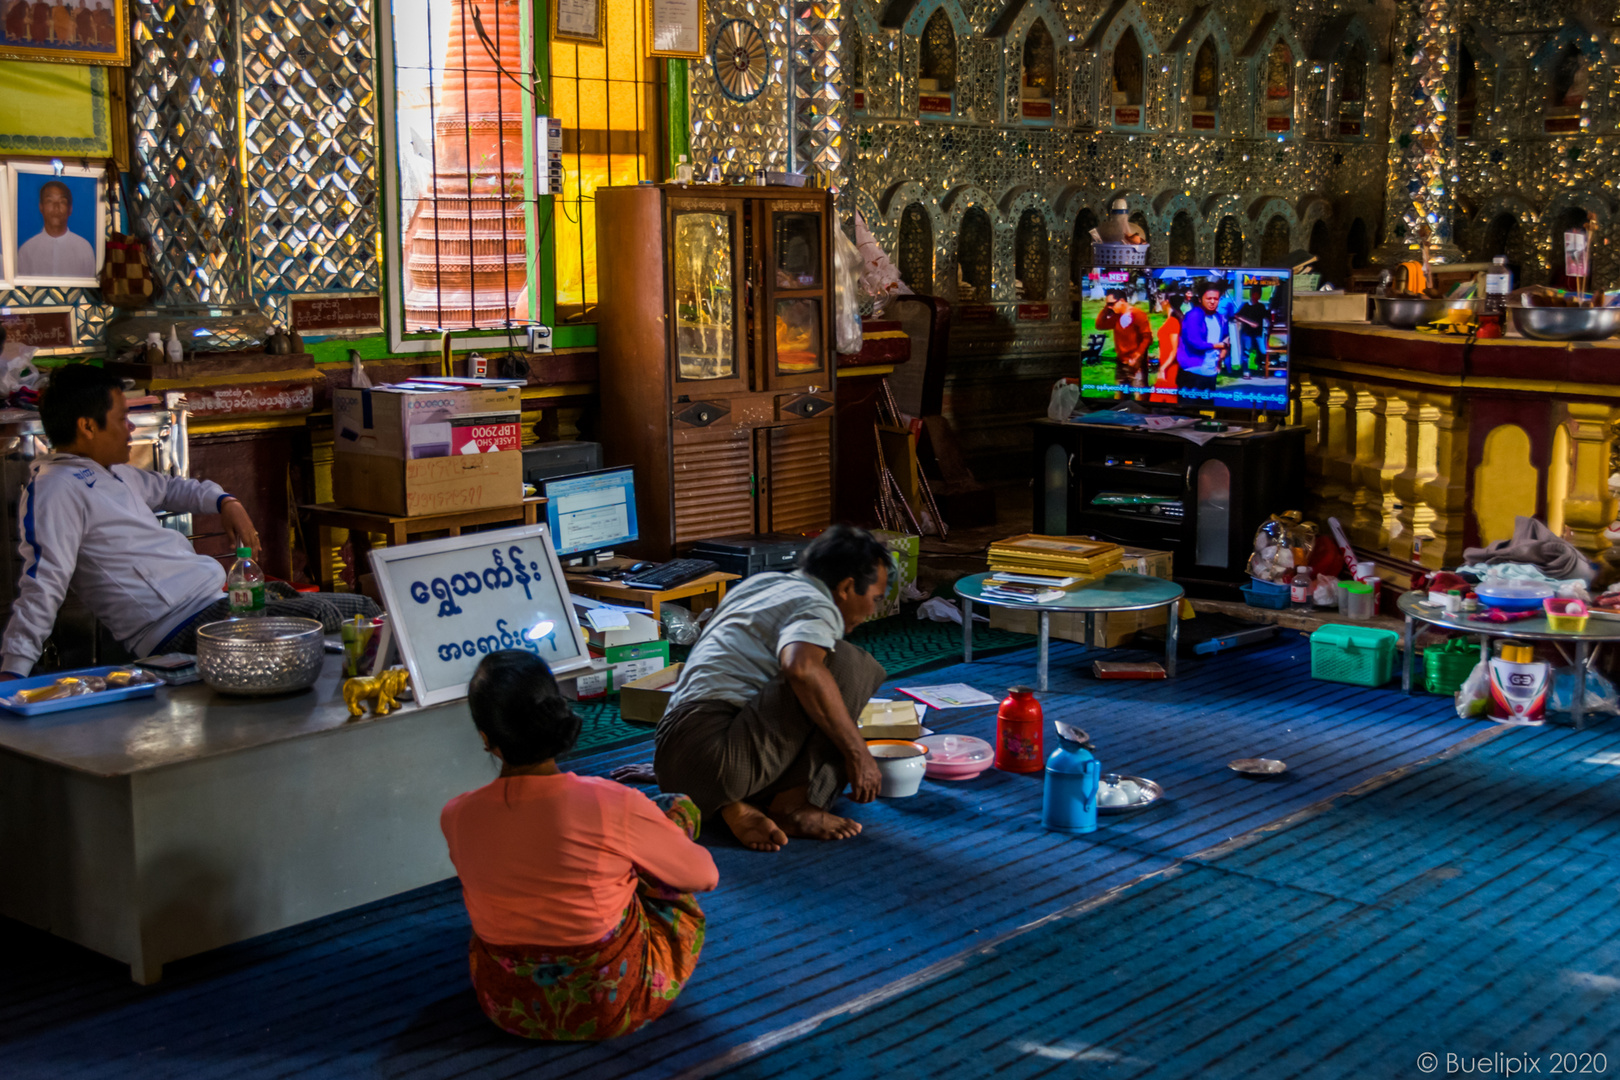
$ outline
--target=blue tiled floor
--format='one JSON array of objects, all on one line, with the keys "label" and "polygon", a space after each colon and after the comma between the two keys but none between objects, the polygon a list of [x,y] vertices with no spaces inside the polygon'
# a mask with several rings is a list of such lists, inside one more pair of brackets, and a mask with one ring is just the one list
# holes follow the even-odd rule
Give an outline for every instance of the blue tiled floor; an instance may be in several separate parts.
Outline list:
[{"label": "blue tiled floor", "polygon": [[[1038,824],[1040,779],[992,772],[969,784],[927,783],[920,797],[853,808],[867,832],[842,845],[797,841],[775,857],[745,852],[724,836],[707,836],[721,870],[722,888],[705,901],[711,931],[698,974],[669,1016],[642,1033],[608,1046],[533,1046],[502,1036],[478,1014],[465,983],[466,921],[451,883],[170,966],[163,984],[144,990],[129,985],[124,968],[10,923],[0,930],[0,1035],[10,1076],[305,1076],[666,1076],[711,1062],[740,1045],[816,1016],[1072,904],[1077,904],[1492,729],[1456,720],[1446,700],[1312,682],[1305,643],[1289,635],[1266,647],[1184,666],[1182,679],[1156,683],[1104,683],[1089,678],[1089,653],[1079,645],[1053,646],[1053,687],[1045,712],[1090,730],[1106,769],[1148,775],[1168,790],[1164,805],[1078,840],[1047,833]],[[965,681],[995,694],[1033,674],[1032,649],[927,675],[926,682]],[[1225,769],[1228,759],[1265,754],[1288,759],[1292,771],[1279,782],[1248,782]],[[993,708],[930,715],[934,728],[990,736]],[[574,761],[577,771],[599,772],[647,754],[643,745]]]}]

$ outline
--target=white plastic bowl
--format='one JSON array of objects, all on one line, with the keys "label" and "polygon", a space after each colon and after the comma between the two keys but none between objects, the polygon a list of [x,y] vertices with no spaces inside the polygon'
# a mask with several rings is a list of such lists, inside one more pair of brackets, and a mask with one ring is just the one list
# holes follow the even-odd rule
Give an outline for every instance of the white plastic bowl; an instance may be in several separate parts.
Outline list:
[{"label": "white plastic bowl", "polygon": [[916,795],[927,768],[927,748],[910,740],[873,740],[868,742],[869,751],[877,761],[880,777],[880,796],[887,798],[902,798]]}]

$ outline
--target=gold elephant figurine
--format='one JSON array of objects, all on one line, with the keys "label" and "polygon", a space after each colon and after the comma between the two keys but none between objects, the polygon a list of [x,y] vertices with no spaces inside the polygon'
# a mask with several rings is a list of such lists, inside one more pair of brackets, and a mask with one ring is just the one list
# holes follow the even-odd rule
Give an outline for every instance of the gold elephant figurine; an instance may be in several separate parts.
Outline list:
[{"label": "gold elephant figurine", "polygon": [[372,677],[359,677],[348,679],[343,685],[343,695],[352,717],[363,716],[362,703],[375,698],[372,710],[376,716],[382,716],[399,707],[398,697],[409,687],[409,672],[402,668],[392,668]]}]

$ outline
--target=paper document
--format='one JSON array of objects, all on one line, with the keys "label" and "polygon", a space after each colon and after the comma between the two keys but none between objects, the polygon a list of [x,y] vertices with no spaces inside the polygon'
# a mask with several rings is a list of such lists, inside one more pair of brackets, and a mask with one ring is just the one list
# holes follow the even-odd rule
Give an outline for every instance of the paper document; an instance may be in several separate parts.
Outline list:
[{"label": "paper document", "polygon": [[962,708],[997,704],[997,699],[962,683],[898,688],[900,692],[932,708],[941,709]]}]

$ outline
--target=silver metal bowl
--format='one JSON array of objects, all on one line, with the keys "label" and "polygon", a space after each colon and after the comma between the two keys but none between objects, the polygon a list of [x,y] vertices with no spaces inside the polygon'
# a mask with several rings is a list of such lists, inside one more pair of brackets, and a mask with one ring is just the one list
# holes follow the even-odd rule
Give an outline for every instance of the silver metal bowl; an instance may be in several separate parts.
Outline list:
[{"label": "silver metal bowl", "polygon": [[1458,309],[1475,310],[1476,302],[1472,299],[1458,300],[1419,298],[1375,297],[1373,299],[1376,320],[1391,328],[1410,329],[1435,321],[1449,310]]},{"label": "silver metal bowl", "polygon": [[1508,308],[1513,322],[1520,334],[1537,340],[1560,341],[1606,339],[1620,330],[1620,308],[1527,307],[1514,305]]},{"label": "silver metal bowl", "polygon": [[252,696],[279,694],[306,689],[315,683],[323,667],[325,655],[323,625],[318,621],[304,618],[260,616],[208,623],[197,630],[198,673],[209,686],[224,693]]},{"label": "silver metal bowl", "polygon": [[1164,793],[1160,784],[1144,778],[1122,774],[1110,774],[1109,779],[1120,781],[1130,780],[1136,783],[1142,790],[1142,794],[1137,802],[1125,805],[1111,806],[1098,805],[1098,813],[1102,815],[1118,815],[1135,813],[1157,804],[1163,797]]}]

